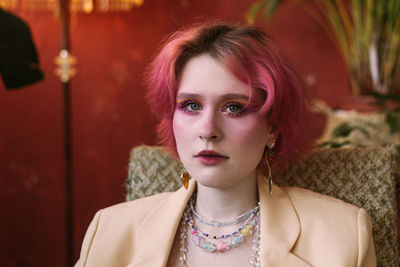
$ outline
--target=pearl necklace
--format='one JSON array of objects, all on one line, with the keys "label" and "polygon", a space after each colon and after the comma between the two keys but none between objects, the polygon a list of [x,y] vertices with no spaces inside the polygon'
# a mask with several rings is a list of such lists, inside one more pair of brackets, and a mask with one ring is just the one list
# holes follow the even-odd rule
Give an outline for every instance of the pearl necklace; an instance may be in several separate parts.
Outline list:
[{"label": "pearl necklace", "polygon": [[[191,228],[192,240],[197,246],[202,247],[205,251],[212,252],[224,252],[232,247],[236,247],[243,242],[243,237],[251,235],[253,233],[252,229],[254,226],[254,234],[252,247],[252,251],[250,257],[250,267],[260,267],[260,227],[259,212],[258,208],[255,214],[251,215],[246,222],[247,222],[255,215],[255,219],[251,220],[251,224],[244,223],[241,229],[245,231],[245,233],[238,231],[231,238],[231,245],[228,245],[224,240],[215,245],[209,242],[206,242],[199,236],[197,231],[193,232],[193,220],[190,215],[191,211],[190,202],[186,207],[183,215],[181,221],[180,227],[181,231],[180,238],[180,257],[179,259],[181,267],[187,267],[187,262],[186,264],[187,257],[186,255],[188,250],[187,248],[188,236],[187,232],[188,226]],[[225,234],[220,237],[225,239]],[[205,235],[203,237],[207,237],[211,239],[212,238]]]}]

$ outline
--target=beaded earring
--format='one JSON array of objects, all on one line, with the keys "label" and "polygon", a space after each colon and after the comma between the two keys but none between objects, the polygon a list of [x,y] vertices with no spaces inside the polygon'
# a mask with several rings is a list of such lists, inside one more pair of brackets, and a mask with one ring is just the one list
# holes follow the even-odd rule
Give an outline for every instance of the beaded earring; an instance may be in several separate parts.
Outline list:
[{"label": "beaded earring", "polygon": [[272,163],[275,159],[275,153],[273,150],[273,149],[275,145],[275,141],[274,139],[270,139],[268,142],[267,147],[266,163],[268,170],[268,175],[267,180],[268,178],[269,195],[272,195],[272,182],[273,184],[272,170],[270,165],[270,161]]},{"label": "beaded earring", "polygon": [[188,188],[188,184],[190,179],[190,176],[188,172],[185,171],[187,170],[183,170],[181,174],[181,179],[182,183],[186,190]]}]

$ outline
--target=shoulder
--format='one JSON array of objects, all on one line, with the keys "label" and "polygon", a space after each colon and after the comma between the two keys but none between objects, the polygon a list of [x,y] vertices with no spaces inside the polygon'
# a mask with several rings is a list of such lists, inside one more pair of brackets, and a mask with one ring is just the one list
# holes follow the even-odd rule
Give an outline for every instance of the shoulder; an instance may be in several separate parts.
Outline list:
[{"label": "shoulder", "polygon": [[93,233],[97,235],[107,231],[112,230],[116,236],[119,233],[124,234],[125,229],[130,231],[137,227],[147,216],[149,214],[166,200],[172,193],[162,193],[156,195],[118,204],[99,210],[94,217],[89,228],[93,228]]},{"label": "shoulder", "polygon": [[117,204],[100,210],[102,220],[119,220],[124,219],[128,222],[137,221],[141,221],[149,212],[157,207],[165,201],[172,193],[168,192],[164,192],[159,194],[127,202]]},{"label": "shoulder", "polygon": [[[99,210],[94,217],[88,228],[83,241],[79,260],[75,266],[125,266],[132,257],[133,249],[133,238],[135,230],[139,225],[151,212],[165,201],[173,193],[163,193],[136,200],[115,205]],[[123,247],[126,249],[119,249]]]},{"label": "shoulder", "polygon": [[333,209],[337,211],[341,211],[351,213],[357,213],[361,209],[357,207],[342,200],[315,192],[303,188],[295,187],[282,187],[282,188],[288,196],[293,204],[297,209],[321,208],[328,208]]},{"label": "shoulder", "polygon": [[[304,189],[295,187],[284,187],[282,188],[289,198],[296,212],[300,224],[301,232],[295,248],[296,252],[312,260],[314,266],[324,266],[326,259],[331,259],[332,266],[347,266],[345,262],[350,263],[354,266],[374,266],[375,258],[372,235],[372,226],[367,212],[362,208],[357,207],[341,200]],[[311,251],[317,251],[322,255],[311,255]]]},{"label": "shoulder", "polygon": [[357,231],[360,215],[365,220],[369,220],[367,215],[364,209],[360,208],[336,198],[325,195],[301,188],[293,187],[282,187],[288,196],[295,210],[303,228],[317,224],[321,226],[334,227],[330,229],[337,229],[343,231],[348,230],[353,233],[357,233]]}]

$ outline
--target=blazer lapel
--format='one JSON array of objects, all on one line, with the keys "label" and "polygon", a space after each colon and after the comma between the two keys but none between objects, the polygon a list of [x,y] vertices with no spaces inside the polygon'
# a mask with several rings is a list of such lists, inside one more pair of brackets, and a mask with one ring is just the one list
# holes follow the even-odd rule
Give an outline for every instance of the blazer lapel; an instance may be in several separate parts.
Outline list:
[{"label": "blazer lapel", "polygon": [[273,267],[278,266],[292,267],[297,266],[312,266],[305,261],[295,255],[291,251],[300,233],[300,223],[296,212],[290,200],[284,191],[276,185],[273,185],[272,190],[272,196],[267,191],[268,184],[263,180],[266,178],[259,174],[258,179],[258,188],[261,205],[260,209],[261,223],[261,241],[260,258],[261,266]]},{"label": "blazer lapel", "polygon": [[[261,206],[260,212],[261,220],[261,243],[260,256],[261,266],[270,267],[277,267],[283,266],[288,267],[307,266],[312,266],[291,252],[291,251],[300,233],[300,223],[294,208],[290,200],[284,191],[274,184],[271,196],[267,191],[267,185],[264,181],[264,177],[259,174],[258,181],[258,187]],[[135,239],[135,257],[129,267],[156,266],[166,266],[170,252],[180,221],[184,209],[195,189],[197,183],[192,179],[187,190],[182,187],[177,191],[169,196],[165,201],[150,211],[148,215],[137,228]]]},{"label": "blazer lapel", "polygon": [[196,186],[194,179],[191,179],[187,190],[182,187],[177,191],[169,196],[164,203],[160,203],[157,207],[149,211],[150,212],[138,227],[136,232],[135,243],[136,252],[133,261],[128,267],[159,266],[166,266],[172,245],[185,207],[190,198],[191,197]]}]

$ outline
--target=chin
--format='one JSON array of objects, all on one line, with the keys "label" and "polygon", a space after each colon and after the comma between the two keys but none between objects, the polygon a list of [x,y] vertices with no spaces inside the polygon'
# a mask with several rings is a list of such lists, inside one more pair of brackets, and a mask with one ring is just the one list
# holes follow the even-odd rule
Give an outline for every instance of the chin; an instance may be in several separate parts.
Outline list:
[{"label": "chin", "polygon": [[232,180],[233,175],[227,175],[225,171],[224,173],[218,172],[212,173],[198,173],[198,175],[194,176],[197,183],[203,186],[216,189],[224,189],[229,187],[238,182],[239,181]]},{"label": "chin", "polygon": [[225,182],[227,181],[223,181],[216,179],[196,179],[197,183],[205,187],[216,189],[224,189],[230,186],[232,184]]}]

